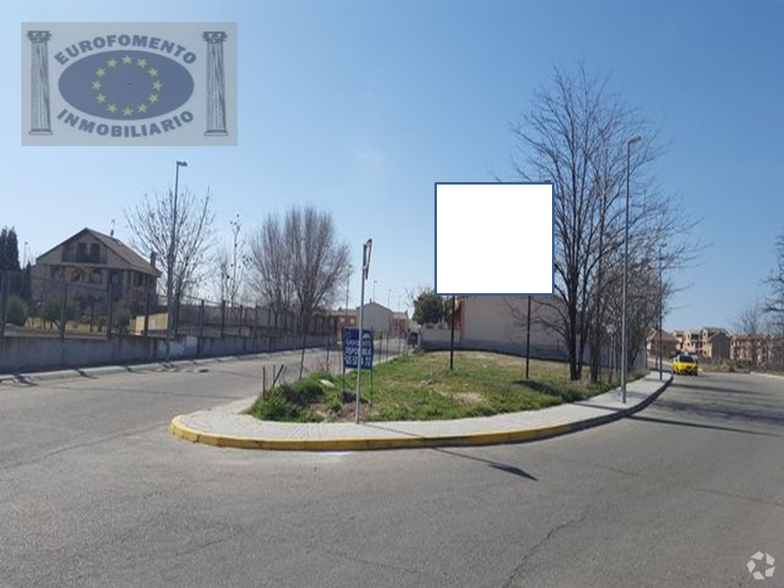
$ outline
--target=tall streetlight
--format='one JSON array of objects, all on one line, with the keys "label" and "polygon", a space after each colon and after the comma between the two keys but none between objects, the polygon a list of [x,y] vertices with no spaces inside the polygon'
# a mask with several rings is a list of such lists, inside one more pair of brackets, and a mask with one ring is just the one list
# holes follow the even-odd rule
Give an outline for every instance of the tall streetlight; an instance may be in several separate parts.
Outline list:
[{"label": "tall streetlight", "polygon": [[171,342],[173,319],[173,276],[176,266],[176,241],[177,219],[178,181],[179,171],[180,167],[187,167],[187,162],[183,161],[176,161],[175,184],[171,229],[171,234],[169,250],[169,258],[167,282],[167,314],[166,351],[167,361],[171,360]]},{"label": "tall streetlight", "polygon": [[622,365],[621,371],[622,383],[622,399],[624,404],[626,403],[627,391],[628,347],[627,326],[627,293],[628,271],[629,245],[629,219],[630,197],[630,152],[632,144],[639,142],[642,138],[638,135],[627,139],[626,200],[625,223],[624,254],[624,264],[622,298]]},{"label": "tall streetlight", "polygon": [[663,381],[663,297],[664,293],[663,284],[663,254],[665,243],[660,243],[659,260],[659,305],[658,354],[659,379]]}]

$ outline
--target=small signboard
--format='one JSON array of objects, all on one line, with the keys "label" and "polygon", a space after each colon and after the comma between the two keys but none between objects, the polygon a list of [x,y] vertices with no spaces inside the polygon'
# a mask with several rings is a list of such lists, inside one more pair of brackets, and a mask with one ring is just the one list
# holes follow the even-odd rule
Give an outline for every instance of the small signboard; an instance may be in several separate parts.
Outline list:
[{"label": "small signboard", "polygon": [[[357,369],[359,350],[358,344],[359,340],[359,329],[355,328],[343,328],[343,349],[344,367]],[[363,329],[362,354],[361,359],[362,365],[362,369],[371,369],[373,360],[373,338],[372,331],[368,329]]]}]

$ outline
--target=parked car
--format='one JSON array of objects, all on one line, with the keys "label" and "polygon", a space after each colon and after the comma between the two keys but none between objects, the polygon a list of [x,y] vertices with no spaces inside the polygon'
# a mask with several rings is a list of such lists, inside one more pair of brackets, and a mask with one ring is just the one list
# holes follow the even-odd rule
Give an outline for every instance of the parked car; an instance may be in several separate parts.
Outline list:
[{"label": "parked car", "polygon": [[673,371],[674,374],[691,375],[698,376],[698,365],[695,358],[686,354],[680,354],[672,361]]}]

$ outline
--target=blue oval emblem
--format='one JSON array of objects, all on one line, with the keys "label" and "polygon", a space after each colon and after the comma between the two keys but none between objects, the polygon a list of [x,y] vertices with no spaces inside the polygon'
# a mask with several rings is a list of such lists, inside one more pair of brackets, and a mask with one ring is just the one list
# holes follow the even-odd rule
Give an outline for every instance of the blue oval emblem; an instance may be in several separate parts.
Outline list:
[{"label": "blue oval emblem", "polygon": [[191,96],[194,88],[193,77],[183,65],[160,54],[143,51],[108,51],[82,58],[65,69],[59,78],[59,89],[62,96],[71,106],[87,114],[108,119],[132,121],[165,115],[186,103]]}]

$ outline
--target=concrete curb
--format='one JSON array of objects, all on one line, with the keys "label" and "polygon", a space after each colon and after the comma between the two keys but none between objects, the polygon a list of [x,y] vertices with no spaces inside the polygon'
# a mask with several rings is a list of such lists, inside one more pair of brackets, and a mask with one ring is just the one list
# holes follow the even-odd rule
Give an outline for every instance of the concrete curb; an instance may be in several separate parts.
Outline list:
[{"label": "concrete curb", "polygon": [[205,432],[188,427],[182,421],[182,415],[175,417],[169,425],[170,432],[177,437],[191,442],[221,447],[245,449],[292,451],[348,451],[441,447],[454,446],[475,446],[525,442],[548,438],[582,430],[615,421],[635,413],[645,408],[659,396],[672,382],[673,377],[670,373],[668,378],[655,391],[633,406],[604,415],[571,422],[532,428],[509,431],[491,431],[459,435],[429,436],[424,435],[403,437],[311,439],[265,439],[254,437],[242,437]]},{"label": "concrete curb", "polygon": [[772,374],[761,372],[752,371],[748,374],[752,375],[769,378],[778,379],[784,379],[784,375],[776,374]]}]

